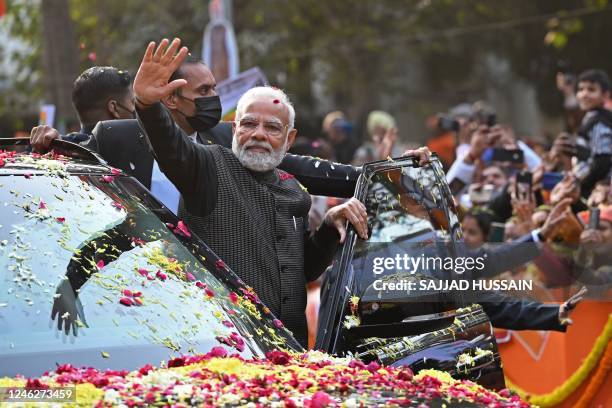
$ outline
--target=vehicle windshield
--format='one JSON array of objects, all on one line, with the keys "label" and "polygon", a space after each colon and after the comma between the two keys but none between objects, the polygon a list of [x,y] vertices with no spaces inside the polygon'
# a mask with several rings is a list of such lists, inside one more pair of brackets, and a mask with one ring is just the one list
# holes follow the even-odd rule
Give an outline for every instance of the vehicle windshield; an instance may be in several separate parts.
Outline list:
[{"label": "vehicle windshield", "polygon": [[0,375],[38,375],[63,363],[100,368],[133,369],[148,363],[155,363],[180,354],[209,352],[213,346],[224,346],[229,353],[237,352],[246,358],[262,355],[273,348],[299,347],[252,291],[239,282],[233,273],[200,241],[190,237],[190,232],[131,178],[120,176],[67,175],[48,172],[42,175],[0,176],[0,335]]}]

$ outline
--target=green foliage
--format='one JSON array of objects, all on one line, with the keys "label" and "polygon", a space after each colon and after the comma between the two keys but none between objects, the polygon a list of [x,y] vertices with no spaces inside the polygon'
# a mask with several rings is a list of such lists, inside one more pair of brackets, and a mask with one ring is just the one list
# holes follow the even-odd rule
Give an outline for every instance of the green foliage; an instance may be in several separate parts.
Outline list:
[{"label": "green foliage", "polygon": [[[364,118],[368,110],[392,105],[396,111],[429,112],[445,108],[450,104],[482,97],[489,85],[481,74],[483,60],[492,54],[509,63],[513,75],[536,84],[542,108],[552,114],[558,113],[560,105],[554,85],[554,75],[558,60],[572,61],[576,70],[596,66],[612,71],[612,66],[604,42],[612,12],[608,0],[549,0],[509,2],[505,0],[426,0],[412,1],[390,0],[371,1],[361,0],[233,0],[234,23],[238,39],[242,69],[260,65],[272,82],[288,90],[299,109],[299,119],[311,123],[313,131],[318,129],[322,100],[330,101],[330,105],[345,110],[354,119]],[[202,34],[208,19],[207,2],[202,0],[70,0],[70,11],[80,43],[80,69],[95,65],[112,65],[135,72],[147,41],[179,36],[197,57],[202,46]],[[40,0],[13,0],[8,3],[8,13],[0,23],[22,47],[17,50],[1,49],[17,68],[9,76],[0,77],[9,89],[0,100],[0,115],[37,111],[37,104],[43,92],[41,81],[45,69],[41,65],[41,23]],[[420,103],[408,105],[408,96]]]}]

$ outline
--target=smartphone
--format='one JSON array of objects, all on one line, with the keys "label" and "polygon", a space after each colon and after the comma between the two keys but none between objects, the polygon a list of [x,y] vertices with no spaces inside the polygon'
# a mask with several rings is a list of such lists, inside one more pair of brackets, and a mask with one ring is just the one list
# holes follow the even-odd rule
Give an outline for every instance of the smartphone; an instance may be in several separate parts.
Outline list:
[{"label": "smartphone", "polygon": [[591,152],[589,148],[583,145],[577,144],[576,145],[576,157],[581,161],[586,161],[590,158],[591,154]]},{"label": "smartphone", "polygon": [[493,148],[490,156],[492,161],[504,162],[508,162],[520,164],[524,163],[524,154],[522,150],[518,149],[513,149]]},{"label": "smartphone", "polygon": [[497,243],[503,242],[503,241],[505,234],[505,224],[503,223],[496,222],[492,222],[491,225],[488,238],[488,242]]},{"label": "smartphone", "polygon": [[485,118],[485,122],[488,127],[492,127],[496,125],[496,114],[494,113],[488,113]]},{"label": "smartphone", "polygon": [[542,183],[542,189],[548,191],[552,190],[563,178],[563,173],[559,172],[546,172],[543,174]]},{"label": "smartphone", "polygon": [[460,129],[460,122],[452,118],[441,115],[439,115],[438,118],[438,128],[442,131],[449,131],[458,132]]},{"label": "smartphone", "polygon": [[596,207],[591,209],[590,210],[588,225],[588,229],[592,229],[596,230],[599,228],[600,214],[600,208]]},{"label": "smartphone", "polygon": [[531,172],[527,171],[523,171],[518,173],[516,177],[516,189],[515,193],[517,198],[522,199],[531,200],[532,192],[532,179],[533,177]]},{"label": "smartphone", "polygon": [[461,192],[466,185],[463,181],[457,178],[455,178],[450,182],[449,187],[453,196],[455,196]]}]

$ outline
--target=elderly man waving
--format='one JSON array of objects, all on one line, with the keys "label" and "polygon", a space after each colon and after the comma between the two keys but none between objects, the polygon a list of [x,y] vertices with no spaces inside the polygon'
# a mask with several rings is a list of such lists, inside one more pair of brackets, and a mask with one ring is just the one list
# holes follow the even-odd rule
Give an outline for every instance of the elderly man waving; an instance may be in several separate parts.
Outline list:
[{"label": "elderly man waving", "polygon": [[162,170],[181,192],[189,215],[187,220],[194,231],[250,286],[302,344],[306,344],[307,325],[304,312],[306,304],[306,282],[316,279],[331,261],[337,244],[344,240],[346,220],[351,222],[361,237],[367,238],[367,217],[364,205],[354,198],[328,211],[322,224],[314,234],[309,234],[306,228],[310,197],[292,176],[276,168],[295,139],[297,131],[294,127],[295,111],[286,94],[278,89],[267,87],[253,88],[243,95],[238,104],[233,130],[232,150],[216,145],[205,146],[192,143],[176,126],[167,110],[158,101],[186,83],[183,79],[167,82],[189,51],[184,47],[179,50],[180,40],[169,41],[164,39],[157,48],[154,42],[149,44],[134,82],[137,112]]}]

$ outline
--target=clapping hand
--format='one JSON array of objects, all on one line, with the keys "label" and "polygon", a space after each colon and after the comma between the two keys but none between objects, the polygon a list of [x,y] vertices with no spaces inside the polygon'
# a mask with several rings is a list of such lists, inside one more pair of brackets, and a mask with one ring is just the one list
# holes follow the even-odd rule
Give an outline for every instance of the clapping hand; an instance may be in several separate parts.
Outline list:
[{"label": "clapping hand", "polygon": [[155,42],[150,42],[146,50],[142,61],[134,80],[134,93],[138,107],[142,108],[155,103],[162,99],[187,83],[186,79],[177,79],[169,83],[168,82],[171,76],[180,66],[182,62],[189,53],[187,47],[183,47],[177,52],[181,43],[180,39],[176,38],[170,44],[168,39],[163,39],[157,48]]}]

